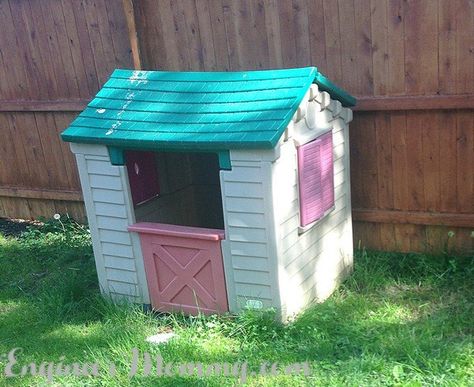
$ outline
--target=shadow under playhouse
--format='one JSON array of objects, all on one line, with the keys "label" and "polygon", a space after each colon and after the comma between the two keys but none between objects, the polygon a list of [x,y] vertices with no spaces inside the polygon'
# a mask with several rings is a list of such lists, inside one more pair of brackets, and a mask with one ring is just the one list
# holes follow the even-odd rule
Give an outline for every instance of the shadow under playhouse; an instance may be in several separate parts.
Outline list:
[{"label": "shadow under playhouse", "polygon": [[127,298],[163,311],[180,310],[190,314],[236,312],[244,308],[276,308],[282,320],[294,314],[312,302],[324,300],[352,269],[352,229],[350,191],[348,123],[352,120],[354,98],[333,84],[313,67],[292,69],[238,72],[173,72],[116,70],[88,106],[61,135],[69,143],[76,158],[93,242],[94,253],[101,291],[115,298]]}]

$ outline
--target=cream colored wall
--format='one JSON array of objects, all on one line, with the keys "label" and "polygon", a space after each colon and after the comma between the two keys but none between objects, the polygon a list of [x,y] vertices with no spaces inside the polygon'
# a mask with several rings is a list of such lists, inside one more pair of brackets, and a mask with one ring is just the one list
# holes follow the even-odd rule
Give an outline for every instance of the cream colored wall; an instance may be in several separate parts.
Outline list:
[{"label": "cream colored wall", "polygon": [[264,308],[281,307],[277,267],[276,234],[272,201],[272,164],[279,156],[279,147],[273,150],[235,151],[230,152],[232,170],[220,172],[226,237],[222,242],[224,265],[230,312],[238,312],[246,307],[247,303],[259,303]]},{"label": "cream colored wall", "polygon": [[131,301],[148,304],[149,297],[140,243],[138,235],[127,232],[127,227],[135,222],[126,168],[122,166],[112,166],[106,146],[82,144],[71,144],[71,149],[76,158],[93,245],[95,260],[101,292],[113,298],[125,298]]},{"label": "cream colored wall", "polygon": [[[232,171],[221,171],[221,179],[226,235],[226,239],[223,243],[224,263],[231,311],[237,312],[250,303],[261,302],[262,307],[274,307],[278,309],[280,318],[285,320],[300,311],[314,301],[322,301],[330,295],[339,283],[352,270],[352,227],[350,193],[348,122],[352,119],[352,112],[331,99],[327,93],[319,91],[314,85],[307,94],[277,147],[273,150],[231,151]],[[300,227],[297,170],[296,147],[313,139],[328,130],[332,130],[334,147],[335,210],[303,233]]]},{"label": "cream colored wall", "polygon": [[[286,138],[280,149],[281,156],[273,165],[272,177],[275,218],[277,234],[278,270],[282,314],[286,319],[297,313],[314,301],[323,301],[333,292],[340,282],[352,269],[353,246],[352,241],[352,226],[350,192],[349,146],[349,133],[348,124],[352,118],[352,113],[349,109],[343,108],[339,102],[331,100],[328,93],[318,91],[314,84],[304,103],[300,108],[288,130]],[[333,142],[335,200],[335,209],[322,219],[303,231],[300,226],[300,212],[298,194],[298,181],[297,146],[310,141],[328,130],[332,131]]]}]

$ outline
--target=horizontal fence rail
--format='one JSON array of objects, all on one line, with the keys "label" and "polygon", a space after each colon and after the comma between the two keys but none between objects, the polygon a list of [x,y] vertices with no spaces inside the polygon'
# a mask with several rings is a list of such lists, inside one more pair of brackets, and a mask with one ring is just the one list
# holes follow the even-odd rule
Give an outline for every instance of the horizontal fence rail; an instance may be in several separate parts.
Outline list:
[{"label": "horizontal fence rail", "polygon": [[[394,97],[357,97],[357,105],[352,109],[355,111],[382,111],[405,110],[445,110],[474,109],[474,94],[461,95],[414,96]],[[0,112],[52,112],[56,111],[73,112],[80,112],[85,109],[90,100],[86,99],[80,100],[55,100],[49,101],[45,100],[39,101],[26,101],[22,100],[10,101],[2,101],[0,107]]]}]

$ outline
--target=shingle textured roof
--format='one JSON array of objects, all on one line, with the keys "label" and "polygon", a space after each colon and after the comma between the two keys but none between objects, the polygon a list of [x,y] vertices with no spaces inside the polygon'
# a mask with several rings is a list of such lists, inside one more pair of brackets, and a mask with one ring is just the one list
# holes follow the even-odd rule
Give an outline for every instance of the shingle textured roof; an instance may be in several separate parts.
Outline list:
[{"label": "shingle textured roof", "polygon": [[[292,69],[237,72],[178,72],[115,70],[103,87],[85,109],[62,134],[63,139],[70,142],[91,143],[130,148],[165,150],[179,149],[214,150],[257,148],[273,148],[277,143],[312,83],[322,76],[315,67]],[[334,87],[333,91],[343,93],[343,91]]]}]

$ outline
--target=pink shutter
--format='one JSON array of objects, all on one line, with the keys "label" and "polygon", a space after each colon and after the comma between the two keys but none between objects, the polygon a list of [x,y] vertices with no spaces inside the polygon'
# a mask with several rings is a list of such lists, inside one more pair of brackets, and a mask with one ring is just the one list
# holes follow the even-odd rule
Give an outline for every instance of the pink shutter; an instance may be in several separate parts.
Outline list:
[{"label": "pink shutter", "polygon": [[332,131],[322,135],[313,141],[298,147],[299,188],[300,204],[300,220],[301,226],[305,226],[319,219],[330,209],[334,206],[334,188],[333,165],[333,152]]},{"label": "pink shutter", "polygon": [[159,184],[155,156],[153,152],[132,151],[126,151],[125,155],[131,193],[133,204],[135,205],[153,197],[159,194]]}]

